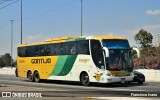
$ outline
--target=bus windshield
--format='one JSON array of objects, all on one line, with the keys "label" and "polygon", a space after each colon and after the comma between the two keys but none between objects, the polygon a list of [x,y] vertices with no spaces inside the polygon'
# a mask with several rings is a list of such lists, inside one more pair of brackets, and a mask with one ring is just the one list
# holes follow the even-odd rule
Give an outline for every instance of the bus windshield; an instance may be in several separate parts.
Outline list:
[{"label": "bus windshield", "polygon": [[108,60],[108,68],[106,69],[114,69],[119,70],[128,69],[132,68],[132,63],[131,50],[127,49],[110,49],[109,52],[110,56]]},{"label": "bus windshield", "polygon": [[109,55],[110,55],[106,62],[107,62],[106,69],[109,70],[119,70],[132,69],[132,61],[131,50],[129,45],[128,40],[103,40],[103,46],[108,48],[109,50]]}]

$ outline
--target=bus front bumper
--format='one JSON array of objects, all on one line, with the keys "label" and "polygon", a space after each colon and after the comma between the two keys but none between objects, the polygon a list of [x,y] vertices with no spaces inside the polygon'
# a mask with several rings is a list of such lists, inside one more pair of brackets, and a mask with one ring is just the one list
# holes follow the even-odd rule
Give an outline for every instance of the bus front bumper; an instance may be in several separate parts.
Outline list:
[{"label": "bus front bumper", "polygon": [[133,80],[134,76],[130,75],[131,76],[120,76],[122,77],[118,76],[103,76],[99,79],[101,80],[96,80],[96,82],[103,83],[120,83],[118,82],[123,83],[128,82]]},{"label": "bus front bumper", "polygon": [[106,79],[106,83],[113,83],[117,82],[126,83],[124,82],[132,81],[134,77],[132,76],[127,76],[117,77],[111,76],[113,77],[107,77]]}]

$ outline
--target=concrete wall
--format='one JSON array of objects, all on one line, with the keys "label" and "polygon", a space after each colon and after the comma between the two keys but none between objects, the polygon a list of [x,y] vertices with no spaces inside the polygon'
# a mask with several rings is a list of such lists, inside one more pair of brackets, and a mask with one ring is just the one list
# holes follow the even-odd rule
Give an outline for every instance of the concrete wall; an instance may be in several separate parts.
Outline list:
[{"label": "concrete wall", "polygon": [[146,82],[160,82],[160,70],[148,69],[139,69],[135,71],[137,71],[143,73],[145,76]]},{"label": "concrete wall", "polygon": [[13,67],[14,68],[8,67],[3,67],[5,68],[0,68],[0,76],[1,74],[6,75],[15,75],[15,69],[17,68]]}]

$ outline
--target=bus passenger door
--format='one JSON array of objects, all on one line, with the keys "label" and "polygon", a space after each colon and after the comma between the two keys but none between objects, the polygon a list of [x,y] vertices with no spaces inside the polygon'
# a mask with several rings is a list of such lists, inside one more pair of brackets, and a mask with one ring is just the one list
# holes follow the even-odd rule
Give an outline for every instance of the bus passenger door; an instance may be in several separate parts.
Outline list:
[{"label": "bus passenger door", "polygon": [[91,40],[91,53],[93,61],[96,67],[98,67],[100,69],[105,69],[104,61],[104,57],[102,48],[101,44],[99,40]]}]

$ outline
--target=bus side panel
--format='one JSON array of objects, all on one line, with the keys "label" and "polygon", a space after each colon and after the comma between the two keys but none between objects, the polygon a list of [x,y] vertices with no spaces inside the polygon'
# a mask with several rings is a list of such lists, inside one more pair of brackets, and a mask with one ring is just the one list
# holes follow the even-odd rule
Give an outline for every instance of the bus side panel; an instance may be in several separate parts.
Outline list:
[{"label": "bus side panel", "polygon": [[58,59],[58,56],[45,56],[41,57],[19,57],[17,58],[18,74],[19,77],[27,78],[27,73],[29,70],[33,73],[32,74],[36,71],[38,71],[40,75],[40,78],[43,79],[48,79],[48,78],[52,72],[52,71],[54,68]]},{"label": "bus side panel", "polygon": [[77,57],[77,55],[62,55],[64,56],[59,56],[58,61],[57,60],[54,70],[53,68],[51,75],[50,73],[51,78],[50,76],[49,79],[60,80],[65,80],[66,75],[69,73],[72,68],[75,61]]},{"label": "bus side panel", "polygon": [[46,71],[44,73],[41,69],[42,73],[41,75],[42,77],[40,78],[44,79],[48,79],[49,78],[51,73],[52,73],[52,71],[55,67],[58,60],[59,56],[48,56],[50,57],[45,57],[45,59],[50,58],[51,58],[51,62],[47,64],[44,64],[43,67],[44,69],[42,70]]},{"label": "bus side panel", "polygon": [[80,81],[80,76],[81,72],[86,71],[84,72],[88,73],[90,80],[91,81],[93,80],[91,80],[93,76],[93,73],[91,72],[96,72],[97,70],[96,71],[96,66],[94,66],[92,59],[90,55],[79,55],[76,60],[70,72],[70,73],[67,74],[66,77],[67,80],[78,81]]},{"label": "bus side panel", "polygon": [[23,78],[27,78],[27,71],[30,70],[32,69],[28,69],[27,65],[28,66],[29,66],[28,61],[28,57],[24,58],[25,57],[17,57],[17,64],[18,72],[18,76]]},{"label": "bus side panel", "polygon": [[94,77],[95,74],[93,73],[97,73],[97,69],[92,60],[91,56],[89,55],[79,55],[76,57],[64,57],[58,60],[61,61],[61,64],[57,62],[56,66],[51,75],[49,78],[49,79],[54,80],[60,80],[75,81],[80,81],[80,76],[81,72],[85,71],[86,72],[87,72],[90,78],[90,81],[93,82],[97,82],[95,78]]}]

